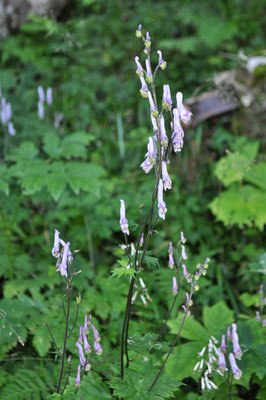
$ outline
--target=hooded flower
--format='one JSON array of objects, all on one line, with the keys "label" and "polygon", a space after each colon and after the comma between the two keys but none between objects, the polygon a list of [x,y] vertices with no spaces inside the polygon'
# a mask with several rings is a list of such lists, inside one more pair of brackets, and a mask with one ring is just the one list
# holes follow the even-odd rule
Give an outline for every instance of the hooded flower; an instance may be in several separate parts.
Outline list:
[{"label": "hooded flower", "polygon": [[167,211],[166,205],[164,201],[163,200],[163,183],[162,179],[160,179],[158,187],[158,213],[160,218],[165,219],[165,215]]},{"label": "hooded flower", "polygon": [[188,124],[189,120],[190,121],[192,114],[191,112],[186,109],[183,105],[183,101],[182,103],[183,98],[183,94],[180,92],[179,91],[176,95],[177,107],[179,111],[180,115],[180,117],[183,123]]},{"label": "hooded flower", "polygon": [[235,379],[239,380],[241,378],[242,374],[242,372],[238,367],[236,363],[235,358],[233,354],[234,353],[230,353],[229,355],[229,359],[233,375]]},{"label": "hooded flower", "polygon": [[45,95],[44,90],[42,86],[38,86],[37,90],[38,90],[39,101],[42,103],[46,102],[45,101]]},{"label": "hooded flower", "polygon": [[99,342],[94,341],[94,349],[97,355],[101,355],[103,351],[101,346]]},{"label": "hooded flower", "polygon": [[8,122],[8,131],[9,135],[14,136],[16,133],[16,131],[12,122]]},{"label": "hooded flower", "polygon": [[183,231],[181,231],[180,234],[181,239],[180,239],[183,244],[185,244],[187,239],[185,237]]},{"label": "hooded flower", "polygon": [[67,262],[69,251],[70,242],[67,242],[64,246],[63,250],[63,254],[61,262],[59,266],[59,271],[61,275],[62,276],[66,276],[67,278]]},{"label": "hooded flower", "polygon": [[225,336],[223,333],[222,337],[220,349],[221,352],[224,353],[226,352],[226,345]]},{"label": "hooded flower", "polygon": [[75,382],[75,386],[78,387],[80,386],[81,381],[80,376],[80,372],[81,366],[79,365],[78,364],[77,375]]},{"label": "hooded flower", "polygon": [[83,329],[83,338],[84,350],[86,354],[92,353],[91,352],[91,348],[88,342],[87,336],[85,332],[84,331]]},{"label": "hooded flower", "polygon": [[183,146],[183,142],[184,132],[180,123],[180,116],[179,111],[176,107],[173,111],[174,120],[172,137],[173,143],[174,152],[179,152],[181,151]]},{"label": "hooded flower", "polygon": [[150,105],[150,110],[151,114],[155,119],[158,115],[158,111],[156,106],[155,106],[153,98],[151,93],[150,92],[149,90],[147,93]]},{"label": "hooded flower", "polygon": [[220,349],[219,347],[218,352],[218,359],[219,357],[218,363],[218,367],[221,372],[222,372],[223,374],[226,369],[226,364],[225,357],[223,353]]},{"label": "hooded flower", "polygon": [[79,335],[78,342],[81,344],[83,344],[83,334],[84,330],[82,325],[81,324],[79,331]]},{"label": "hooded flower", "polygon": [[120,225],[122,232],[128,235],[129,235],[128,222],[128,221],[125,215],[125,205],[124,200],[121,199],[120,202],[121,203],[120,208]]},{"label": "hooded flower", "polygon": [[141,165],[141,169],[142,167],[145,172],[145,173],[149,173],[155,163],[157,155],[157,149],[155,144],[155,140],[151,137],[149,137],[149,142],[147,147],[148,149],[148,151],[145,156],[147,157]]},{"label": "hooded flower", "polygon": [[162,106],[164,110],[170,111],[172,108],[172,100],[171,96],[170,87],[168,84],[164,84],[166,85],[163,85],[163,91]]},{"label": "hooded flower", "polygon": [[146,47],[146,48],[150,48],[151,46],[151,41],[150,36],[148,30],[146,33],[146,38],[144,42],[144,43]]},{"label": "hooded flower", "polygon": [[182,247],[181,255],[184,260],[186,260],[188,257],[186,252],[185,247],[184,245],[180,246]]},{"label": "hooded flower", "polygon": [[153,81],[153,77],[151,69],[151,67],[149,59],[146,59],[145,63],[146,65],[146,80],[149,84],[150,83]]},{"label": "hooded flower", "polygon": [[186,266],[187,265],[183,264],[182,263],[183,273],[185,277],[188,282],[191,282],[191,277],[187,270]]},{"label": "hooded flower", "polygon": [[139,61],[139,57],[137,56],[136,55],[135,60],[137,67],[136,73],[139,77],[143,77],[143,69]]},{"label": "hooded flower", "polygon": [[76,342],[76,347],[78,347],[79,352],[80,364],[83,368],[86,364],[86,360],[84,356],[83,350],[81,344],[78,342]]},{"label": "hooded flower", "polygon": [[163,70],[165,69],[167,65],[166,60],[165,62],[162,58],[162,53],[159,49],[157,52],[157,53],[159,56],[158,63],[161,69]]},{"label": "hooded flower", "polygon": [[39,119],[42,119],[40,120],[44,119],[45,114],[43,102],[39,101],[38,104],[38,113]]},{"label": "hooded flower", "polygon": [[174,275],[173,280],[172,292],[174,296],[177,295],[178,291],[177,283],[176,278]]},{"label": "hooded flower", "polygon": [[143,76],[140,76],[140,79],[142,86],[140,90],[140,93],[142,97],[147,98],[148,96],[148,88],[145,80]]},{"label": "hooded flower", "polygon": [[242,351],[239,345],[239,340],[237,332],[237,326],[234,322],[232,325],[232,334],[233,350],[234,354],[237,359],[241,359],[242,355]]},{"label": "hooded flower", "polygon": [[164,190],[171,189],[172,187],[172,182],[168,173],[167,170],[166,162],[164,161],[162,161],[162,176],[164,188]]},{"label": "hooded flower", "polygon": [[167,146],[168,142],[168,138],[166,132],[164,119],[163,115],[161,115],[160,120],[160,133],[161,145],[165,147]]},{"label": "hooded flower", "polygon": [[52,255],[57,258],[59,255],[59,237],[60,233],[59,231],[55,229],[54,236],[54,245],[52,251]]},{"label": "hooded flower", "polygon": [[142,26],[143,25],[139,24],[138,29],[136,31],[136,36],[139,38],[141,38],[141,34],[142,36],[141,31]]},{"label": "hooded flower", "polygon": [[100,338],[99,334],[97,330],[91,322],[91,326],[93,330],[93,333],[95,342],[100,342]]},{"label": "hooded flower", "polygon": [[53,92],[51,87],[48,87],[46,93],[46,101],[48,105],[51,105],[53,102]]}]

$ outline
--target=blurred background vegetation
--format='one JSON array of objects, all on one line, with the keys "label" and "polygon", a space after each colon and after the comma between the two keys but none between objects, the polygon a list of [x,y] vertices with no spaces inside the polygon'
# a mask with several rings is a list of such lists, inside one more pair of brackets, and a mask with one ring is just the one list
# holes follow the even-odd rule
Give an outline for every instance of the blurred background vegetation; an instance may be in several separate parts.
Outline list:
[{"label": "blurred background vegetation", "polygon": [[[122,240],[119,224],[119,198],[125,199],[129,224],[138,223],[140,203],[145,211],[150,199],[154,179],[144,174],[140,167],[151,130],[148,106],[139,94],[140,83],[135,71],[134,57],[141,53],[141,45],[134,34],[139,23],[150,32],[154,52],[152,60],[157,61],[156,49],[161,49],[168,64],[166,71],[158,73],[157,81],[158,93],[162,84],[169,83],[173,94],[181,90],[187,99],[214,88],[214,77],[221,71],[236,70],[240,77],[244,74],[243,61],[237,56],[240,51],[249,57],[263,54],[265,44],[263,31],[265,2],[259,0],[247,1],[164,1],[79,0],[70,3],[58,20],[33,17],[14,35],[0,42],[0,81],[3,95],[11,104],[16,135],[8,138],[8,152],[0,167],[1,238],[0,243],[1,309],[6,311],[8,320],[25,343],[24,349],[6,323],[0,334],[2,368],[13,374],[22,367],[31,368],[34,363],[33,358],[40,357],[42,366],[52,364],[51,340],[43,322],[48,321],[60,343],[63,330],[63,318],[60,313],[61,299],[59,283],[51,253],[54,228],[58,229],[65,240],[70,240],[72,249],[80,249],[75,268],[82,270],[76,281],[76,286],[82,295],[80,322],[85,312],[93,312],[100,328],[107,361],[118,359],[118,347],[124,303],[120,297],[126,295],[128,280],[116,281],[110,278],[111,272],[122,252],[118,246]],[[145,324],[132,323],[133,330],[144,333],[159,325],[171,300],[167,254],[169,240],[177,242],[181,229],[186,233],[191,264],[209,255],[212,265],[196,299],[194,313],[200,320],[202,304],[211,306],[222,299],[239,316],[254,317],[259,299],[257,293],[266,270],[263,227],[266,222],[265,139],[262,133],[263,119],[261,90],[265,77],[265,68],[260,66],[246,83],[248,92],[256,94],[247,108],[242,105],[235,111],[214,117],[186,130],[184,149],[181,154],[172,155],[169,171],[173,182],[173,190],[166,195],[167,221],[159,224],[153,236],[151,248],[162,266],[149,275],[146,282],[153,300],[147,311],[138,303],[138,314]],[[53,106],[46,107],[44,120],[40,121],[37,113],[38,85],[53,87]],[[64,113],[59,129],[54,126],[55,113]],[[4,149],[5,131],[1,126],[0,145]],[[68,350],[73,352],[75,339]]]}]

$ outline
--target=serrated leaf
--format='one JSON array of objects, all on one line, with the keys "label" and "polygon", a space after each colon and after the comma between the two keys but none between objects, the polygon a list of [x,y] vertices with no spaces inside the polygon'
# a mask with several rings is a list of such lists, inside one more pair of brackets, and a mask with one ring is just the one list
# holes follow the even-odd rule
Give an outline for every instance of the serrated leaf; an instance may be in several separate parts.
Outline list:
[{"label": "serrated leaf", "polygon": [[[206,342],[208,342],[209,335],[206,329],[197,321],[193,318],[187,317],[183,326],[180,336],[184,338],[197,341],[203,343],[201,344],[206,344]],[[177,334],[177,333],[179,329],[182,318],[181,314],[177,319],[168,321],[168,324],[167,324],[170,328],[172,334]]]},{"label": "serrated leaf", "polygon": [[157,335],[155,334],[147,333],[146,335],[142,336],[137,335],[137,334],[129,336],[128,343],[129,350],[132,350],[139,354],[143,354],[148,351],[152,346],[154,350],[158,350],[163,352],[167,352],[169,350],[169,346],[168,343],[164,342],[156,342],[154,345],[155,339],[156,341]]},{"label": "serrated leaf", "polygon": [[234,322],[234,312],[228,308],[226,304],[222,301],[221,301],[210,307],[206,305],[203,309],[203,321],[204,325],[208,331],[208,336],[214,336],[219,335],[222,331],[226,331],[227,326]]},{"label": "serrated leaf", "polygon": [[258,186],[262,189],[266,190],[266,162],[260,162],[253,166],[250,171],[246,172],[244,176],[244,180],[254,184]]},{"label": "serrated leaf", "polygon": [[121,267],[123,268],[114,268],[111,273],[112,273],[111,278],[115,277],[119,278],[123,276],[136,276],[134,275],[138,272],[133,268],[127,268]]}]

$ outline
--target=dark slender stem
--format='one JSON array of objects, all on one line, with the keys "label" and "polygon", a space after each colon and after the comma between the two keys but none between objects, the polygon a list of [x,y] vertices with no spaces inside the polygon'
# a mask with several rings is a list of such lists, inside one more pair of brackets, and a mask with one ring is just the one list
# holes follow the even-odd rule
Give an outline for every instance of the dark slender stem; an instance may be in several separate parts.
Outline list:
[{"label": "dark slender stem", "polygon": [[184,324],[188,312],[188,308],[184,313],[179,330],[167,355],[158,373],[153,382],[148,390],[149,393],[155,385],[159,378],[167,361],[175,346],[177,342]]},{"label": "dark slender stem", "polygon": [[68,367],[68,371],[66,381],[63,389],[61,393],[63,395],[64,392],[68,383],[71,371],[71,364],[69,363]]},{"label": "dark slender stem", "polygon": [[64,299],[64,295],[62,298],[62,306],[65,318],[67,318],[67,315],[65,310]]},{"label": "dark slender stem", "polygon": [[71,287],[68,287],[68,280],[67,283],[67,304],[66,323],[65,329],[64,342],[62,356],[61,367],[59,379],[57,389],[57,393],[60,393],[60,388],[63,375],[64,367],[64,363],[66,352],[66,348],[68,333],[69,316],[70,312],[70,303],[71,291]]},{"label": "dark slender stem", "polygon": [[67,337],[68,338],[70,337],[73,331],[73,330],[75,327],[79,312],[79,303],[77,303],[77,306],[75,319],[73,323],[72,327]]},{"label": "dark slender stem", "polygon": [[45,323],[46,326],[50,335],[56,350],[57,353],[60,357],[61,353],[56,343],[52,333],[48,324],[49,323]]}]

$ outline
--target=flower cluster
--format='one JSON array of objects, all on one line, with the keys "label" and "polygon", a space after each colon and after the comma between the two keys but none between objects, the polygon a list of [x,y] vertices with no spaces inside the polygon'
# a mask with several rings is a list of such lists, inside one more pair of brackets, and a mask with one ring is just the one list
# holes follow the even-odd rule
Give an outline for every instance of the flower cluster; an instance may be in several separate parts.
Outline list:
[{"label": "flower cluster", "polygon": [[37,90],[38,92],[38,99],[39,97],[38,104],[38,115],[40,120],[44,119],[45,114],[44,105],[46,101],[47,105],[52,105],[53,101],[53,97],[52,88],[50,87],[48,87],[45,95],[45,92],[42,86],[38,86]]},{"label": "flower cluster", "polygon": [[[70,242],[65,243],[60,237],[59,238],[60,233],[59,231],[55,229],[54,238],[54,244],[52,250],[52,255],[56,258],[57,258],[56,268],[57,272],[59,272],[61,276],[68,276],[68,268],[71,264],[73,260],[73,255],[70,250]],[[60,249],[60,244],[62,247],[61,251]]]},{"label": "flower cluster", "polygon": [[[192,115],[190,111],[185,108],[183,104],[183,96],[181,92],[177,92],[176,97],[176,105],[173,109],[173,103],[169,84],[163,84],[162,108],[159,111],[155,92],[154,79],[159,68],[164,70],[168,64],[163,60],[161,50],[157,50],[158,58],[158,63],[153,73],[150,60],[151,46],[150,32],[146,32],[146,36],[143,35],[141,24],[136,31],[136,36],[143,39],[144,47],[144,52],[146,56],[145,65],[145,70],[136,55],[135,60],[137,67],[136,72],[140,79],[141,85],[140,93],[142,97],[147,98],[149,102],[151,119],[154,135],[149,137],[148,144],[148,150],[145,156],[145,160],[142,162],[141,167],[145,173],[149,173],[155,167],[157,177],[160,177],[158,184],[158,214],[160,218],[165,219],[165,215],[167,211],[166,205],[163,199],[163,191],[172,188],[172,183],[167,170],[167,160],[169,149],[173,148],[174,152],[181,152],[183,145],[184,132],[181,123],[188,124]],[[169,139],[167,135],[164,112],[169,112],[171,120],[169,126],[171,134]],[[148,85],[151,85],[150,91]]]},{"label": "flower cluster", "polygon": [[[227,363],[229,363],[233,376],[233,377],[238,380],[242,377],[242,372],[237,365],[236,359],[241,359],[242,355],[242,351],[239,344],[239,340],[237,332],[237,327],[236,323],[232,323],[232,335],[230,325],[227,329],[227,339],[224,333],[221,338],[221,343],[219,347],[216,346],[218,342],[212,335],[209,341],[208,346],[204,346],[198,354],[199,360],[196,364],[193,370],[194,372],[201,371],[201,386],[202,390],[208,389],[209,390],[213,388],[217,390],[217,387],[210,379],[214,371],[218,373],[222,376],[224,376],[225,371],[228,371]],[[230,343],[232,341],[232,349],[229,349]]]},{"label": "flower cluster", "polygon": [[148,304],[147,301],[152,303],[152,300],[150,296],[149,295],[148,290],[142,278],[140,277],[137,282],[137,279],[134,284],[135,291],[132,297],[131,303],[133,304],[134,303],[136,299],[138,294],[140,295],[140,298],[146,308]]},{"label": "flower cluster", "polygon": [[[81,376],[81,368],[85,372],[91,369],[90,359],[91,360],[93,354],[101,355],[103,351],[99,341],[101,340],[97,330],[91,321],[92,316],[90,313],[89,320],[85,314],[84,322],[84,326],[82,325],[80,326],[79,333],[78,341],[76,343],[76,347],[78,348],[79,358],[79,363],[77,371],[77,376],[75,382],[76,387],[79,387],[82,379]],[[88,341],[88,336],[90,331],[90,327],[92,328],[94,345],[94,350],[92,353],[92,348]],[[88,359],[88,355],[91,354],[89,361]]]},{"label": "flower cluster", "polygon": [[6,98],[2,96],[1,86],[0,89],[1,108],[1,112],[0,114],[1,122],[3,126],[7,126],[7,128],[9,135],[14,136],[16,133],[13,123],[11,120],[12,115],[12,111],[11,104],[6,102]]}]

